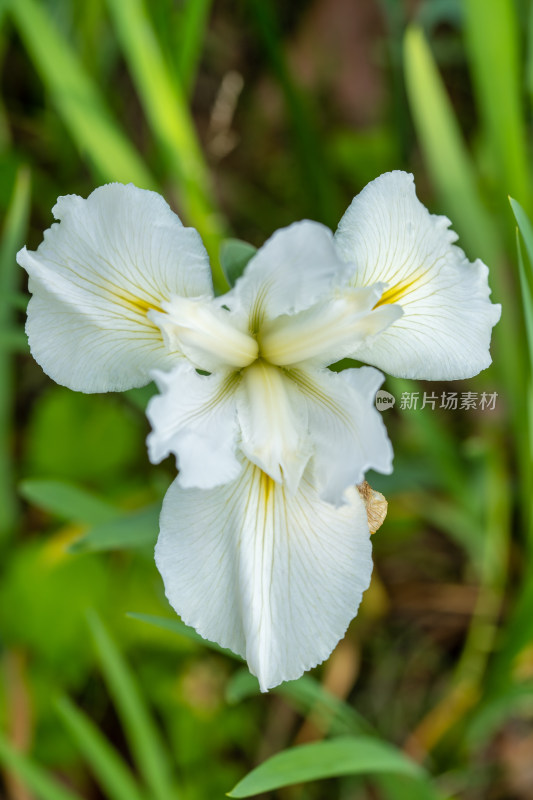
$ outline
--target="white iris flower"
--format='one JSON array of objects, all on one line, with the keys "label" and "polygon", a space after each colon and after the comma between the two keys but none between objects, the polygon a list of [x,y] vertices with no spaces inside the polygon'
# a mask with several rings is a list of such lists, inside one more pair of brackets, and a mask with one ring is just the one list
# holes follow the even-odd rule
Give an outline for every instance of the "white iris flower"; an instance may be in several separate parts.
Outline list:
[{"label": "white iris flower", "polygon": [[152,430],[148,444],[153,462],[175,453],[180,472],[164,500],[156,558],[172,606],[203,635],[243,655],[264,689],[293,678],[326,658],[345,631],[371,578],[369,531],[364,504],[354,487],[369,468],[391,472],[392,450],[373,400],[383,376],[371,366],[334,373],[326,367],[348,355],[404,377],[451,379],[469,377],[489,365],[489,336],[501,310],[488,300],[487,268],[480,261],[469,265],[444,217],[432,217],[416,198],[412,176],[395,171],[379,177],[354,199],[334,236],[321,224],[304,221],[277,232],[254,256],[234,288],[221,298],[214,298],[207,254],[196,231],[184,227],[159,194],[113,183],[95,190],[86,201],[76,196],[61,197],[53,211],[57,220],[36,252],[20,251],[18,261],[31,275],[27,330],[33,355],[47,373],[61,384],[86,392],[123,390],[155,379],[160,391],[148,407]]}]

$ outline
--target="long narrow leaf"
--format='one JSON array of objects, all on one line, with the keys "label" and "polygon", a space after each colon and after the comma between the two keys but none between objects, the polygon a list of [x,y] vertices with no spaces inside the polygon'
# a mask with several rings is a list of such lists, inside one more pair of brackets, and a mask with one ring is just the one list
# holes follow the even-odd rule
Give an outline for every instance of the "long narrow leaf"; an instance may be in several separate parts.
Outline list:
[{"label": "long narrow leaf", "polygon": [[446,211],[452,218],[466,249],[491,264],[501,248],[496,236],[493,222],[481,201],[473,164],[465,144],[456,118],[428,44],[421,29],[412,25],[407,30],[404,41],[404,64],[407,93],[415,125],[428,170]]},{"label": "long narrow leaf", "polygon": [[520,40],[514,0],[498,0],[489,4],[484,0],[464,0],[466,47],[472,71],[478,104],[488,141],[497,169],[503,196],[511,194],[530,211],[530,175],[526,150],[525,122],[521,100],[522,90],[519,48]]},{"label": "long narrow leaf", "polygon": [[[527,368],[527,389],[528,393],[527,414],[528,440],[529,446],[529,462],[525,468],[528,472],[525,481],[527,487],[531,487],[531,479],[533,472],[533,407],[531,401],[533,394],[533,227],[526,213],[520,204],[510,197],[511,206],[521,235],[525,244],[528,256],[528,264],[524,261],[519,237],[517,235],[517,245],[518,263],[522,305],[528,345],[529,356]],[[525,501],[525,516],[529,518],[530,535],[533,542],[533,516],[531,512],[529,489],[527,490]]]},{"label": "long narrow leaf", "polygon": [[368,776],[389,773],[407,776],[426,790],[423,795],[427,800],[436,796],[421,768],[393,747],[379,740],[363,737],[346,737],[292,748],[275,755],[253,770],[227,794],[231,797],[247,797],[293,784],[326,778],[350,775],[363,775]]},{"label": "long narrow leaf", "polygon": [[87,155],[102,178],[109,181],[132,182],[143,188],[157,188],[155,182],[139,156],[113,119],[98,89],[87,74],[69,43],[60,35],[51,22],[44,5],[34,0],[14,0],[10,4],[10,12],[20,35],[53,102],[81,153]]},{"label": "long narrow leaf", "polygon": [[[30,196],[30,174],[28,168],[20,168],[15,180],[10,206],[4,222],[0,252],[0,328],[4,334],[14,336],[22,334],[21,330],[16,327],[14,309],[7,299],[15,294],[17,287],[19,272],[15,257],[24,237],[28,219]],[[13,527],[17,513],[17,506],[13,483],[12,452],[12,423],[14,384],[12,354],[9,348],[0,348],[0,541]]]},{"label": "long narrow leaf", "polygon": [[94,723],[65,696],[61,696],[56,702],[56,708],[72,739],[78,746],[98,779],[100,786],[104,789],[109,800],[143,800],[143,795],[136,783],[135,779],[127,765]]},{"label": "long narrow leaf", "polygon": [[226,291],[228,285],[218,262],[218,251],[223,232],[222,225],[212,198],[212,189],[208,171],[198,140],[183,90],[172,77],[166,64],[143,0],[107,0],[126,59],[141,102],[154,135],[162,146],[178,188],[187,221],[198,229],[211,256],[214,283],[217,291]]},{"label": "long narrow leaf", "polygon": [[212,0],[185,0],[182,13],[179,39],[178,68],[184,93],[189,94],[192,88],[201,54],[207,22],[212,4]]},{"label": "long narrow leaf", "polygon": [[[459,126],[429,47],[421,30],[412,25],[407,31],[404,42],[404,54],[406,86],[416,128],[430,176],[441,198],[443,208],[452,219],[462,244],[472,257],[480,257],[492,267],[491,281],[495,289],[496,298],[507,310],[514,304],[514,295],[507,275],[503,272],[502,246],[495,222],[487,212],[480,199],[475,170],[462,136]],[[516,319],[505,311],[495,333],[503,357],[495,359],[495,367],[506,386],[514,430],[519,443],[525,414],[524,390],[518,390],[523,379],[524,349]],[[523,462],[525,456],[522,451],[520,457]]]},{"label": "long narrow leaf", "polygon": [[158,731],[145,703],[132,673],[111,636],[96,613],[92,610],[88,617],[89,624],[95,643],[103,673],[120,718],[134,758],[145,781],[155,800],[168,800],[178,798],[172,783],[169,758]]},{"label": "long narrow leaf", "polygon": [[8,769],[16,773],[24,784],[41,800],[82,800],[80,796],[62,786],[30,758],[14,749],[0,732],[0,762]]}]

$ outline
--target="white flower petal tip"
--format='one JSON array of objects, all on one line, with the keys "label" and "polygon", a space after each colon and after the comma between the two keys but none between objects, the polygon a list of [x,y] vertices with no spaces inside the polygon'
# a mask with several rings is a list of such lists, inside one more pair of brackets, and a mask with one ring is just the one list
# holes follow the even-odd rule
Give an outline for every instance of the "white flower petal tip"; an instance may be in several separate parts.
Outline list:
[{"label": "white flower petal tip", "polygon": [[500,318],[501,308],[489,301],[488,269],[480,260],[470,264],[461,249],[454,245],[457,235],[449,228],[450,222],[446,217],[431,215],[417,198],[412,174],[396,171],[385,174],[368,184],[352,202],[342,219],[335,235],[335,241],[343,258],[357,265],[350,283],[355,286],[368,286],[377,282],[389,284],[376,306],[376,310],[395,303],[401,306],[404,314],[374,339],[359,346],[355,356],[399,377],[438,380],[450,380],[471,377],[491,364],[489,349],[492,328]]},{"label": "white flower petal tip", "polygon": [[322,224],[305,219],[275,232],[249,261],[243,274],[237,281],[235,286],[224,298],[230,308],[245,310],[249,314],[252,330],[257,330],[263,322],[283,314],[296,313],[307,308],[322,298],[324,294],[347,280],[354,268],[341,258],[334,243],[332,232]]},{"label": "white flower petal tip", "polygon": [[365,504],[354,487],[346,492],[346,504],[338,508],[323,502],[305,476],[297,493],[290,495],[258,468],[248,461],[239,477],[230,484],[207,491],[185,490],[175,481],[166,494],[161,515],[161,531],[155,550],[156,563],[164,581],[167,598],[184,622],[194,627],[204,638],[214,641],[246,658],[251,672],[258,677],[263,692],[285,681],[293,680],[328,657],[357,612],[363,593],[369,585],[372,567],[370,538]]},{"label": "white flower petal tip", "polygon": [[16,260],[30,274],[29,288],[33,295],[28,306],[27,330],[32,354],[45,371],[57,382],[73,389],[88,392],[122,390],[148,383],[150,368],[171,366],[174,360],[164,343],[160,329],[150,318],[149,311],[161,309],[162,303],[173,295],[212,295],[212,284],[207,254],[198,234],[193,228],[186,228],[159,194],[130,185],[110,184],[98,188],[86,199],[73,195],[60,197],[52,211],[59,221],[44,233],[44,240],[35,252],[22,248]]},{"label": "white flower petal tip", "polygon": [[154,370],[150,373],[161,393],[150,400],[146,412],[153,429],[147,440],[150,461],[157,464],[171,453],[175,455],[179,471],[178,482],[183,488],[194,487],[208,489],[235,479],[243,467],[236,457],[237,428],[235,398],[236,376],[229,372],[218,375],[199,375],[193,367],[184,360],[169,372]]}]

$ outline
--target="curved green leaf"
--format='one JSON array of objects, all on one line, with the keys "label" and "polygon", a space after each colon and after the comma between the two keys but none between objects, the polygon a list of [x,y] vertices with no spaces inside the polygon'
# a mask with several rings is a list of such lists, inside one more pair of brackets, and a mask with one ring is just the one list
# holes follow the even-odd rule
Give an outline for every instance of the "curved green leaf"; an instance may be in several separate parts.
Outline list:
[{"label": "curved green leaf", "polygon": [[80,486],[57,480],[39,479],[26,479],[19,484],[19,490],[22,497],[34,505],[63,518],[69,521],[79,522],[91,525],[97,525],[123,515],[122,512],[111,504]]},{"label": "curved green leaf", "polygon": [[13,748],[0,731],[0,763],[18,775],[22,782],[41,800],[81,800],[81,797],[60,784],[29,757]]},{"label": "curved green leaf", "polygon": [[253,770],[227,794],[231,797],[242,798],[294,784],[327,778],[351,775],[378,775],[384,773],[393,773],[410,777],[419,784],[427,785],[426,798],[436,797],[422,769],[393,747],[376,739],[365,737],[344,737],[291,748],[275,755]]},{"label": "curved green leaf", "polygon": [[73,553],[105,551],[133,547],[153,546],[157,538],[159,524],[160,504],[158,503],[131,513],[107,520],[91,528],[86,535],[76,541],[69,547],[69,551]]},{"label": "curved green leaf", "polygon": [[143,795],[127,765],[94,723],[65,696],[60,696],[56,702],[56,708],[64,724],[90,765],[110,800],[143,800]]}]

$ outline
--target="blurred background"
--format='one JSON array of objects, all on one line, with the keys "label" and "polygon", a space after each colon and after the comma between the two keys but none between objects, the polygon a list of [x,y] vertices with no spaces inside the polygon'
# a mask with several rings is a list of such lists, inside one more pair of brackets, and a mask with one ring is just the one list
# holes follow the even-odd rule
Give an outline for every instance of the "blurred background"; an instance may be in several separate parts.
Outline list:
[{"label": "blurred background", "polygon": [[[7,800],[153,800],[221,798],[254,766],[287,747],[342,735],[374,736],[426,769],[420,787],[383,769],[280,789],[262,796],[287,800],[415,800],[422,797],[509,800],[533,799],[533,571],[531,486],[533,440],[531,375],[532,297],[528,255],[533,239],[523,216],[518,244],[509,194],[531,213],[530,131],[533,82],[533,17],[527,0],[296,0],[290,4],[265,0],[4,0],[0,5],[0,207],[3,215],[0,268],[0,793]],[[383,412],[396,455],[394,475],[367,478],[390,501],[387,521],[374,537],[375,570],[361,610],[328,662],[300,680],[262,696],[241,663],[196,639],[170,611],[153,559],[159,505],[175,471],[170,461],[156,468],[147,462],[145,407],[151,389],[89,397],[57,386],[32,362],[23,333],[26,281],[13,256],[23,243],[35,249],[52,220],[51,209],[60,194],[88,195],[99,184],[116,180],[158,190],[203,237],[216,264],[221,240],[232,235],[259,246],[275,229],[307,216],[335,227],[349,202],[369,180],[390,169],[414,171],[419,198],[434,212],[448,214],[468,256],[489,263],[494,300],[505,305],[502,320],[495,330],[492,367],[473,380],[429,385],[387,378],[384,388],[396,397],[395,407]],[[473,392],[470,408],[441,408],[441,396]],[[402,408],[401,396],[419,392],[418,408]],[[494,396],[493,407],[483,407],[482,394]],[[424,392],[438,399],[422,408]]]}]

